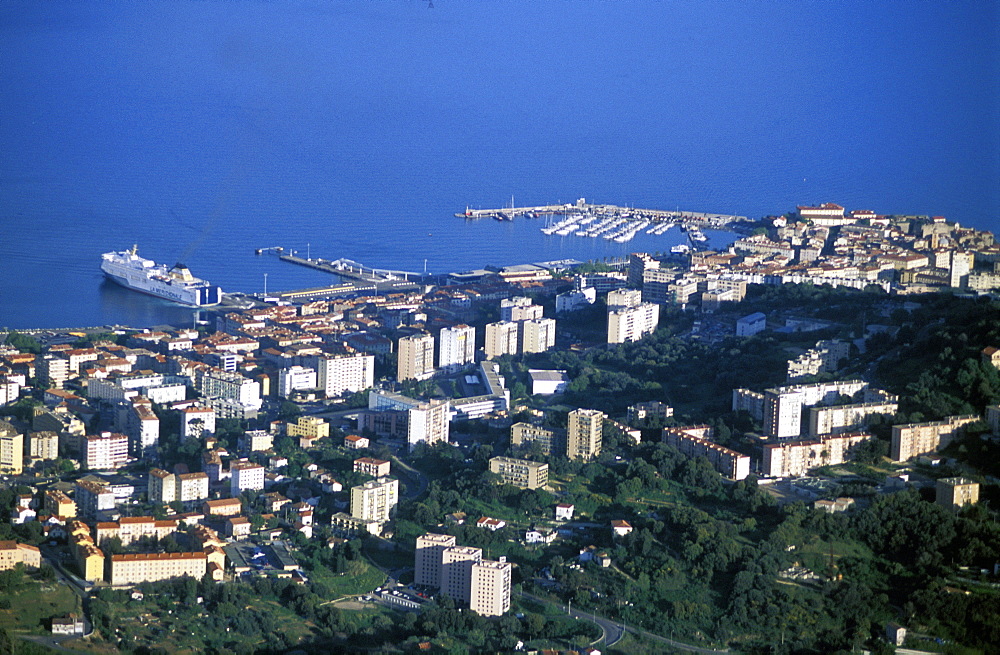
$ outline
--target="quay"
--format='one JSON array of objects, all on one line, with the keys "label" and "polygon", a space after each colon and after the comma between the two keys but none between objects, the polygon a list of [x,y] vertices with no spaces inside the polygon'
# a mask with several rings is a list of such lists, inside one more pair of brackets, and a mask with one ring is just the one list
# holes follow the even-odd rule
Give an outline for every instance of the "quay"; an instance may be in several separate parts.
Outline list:
[{"label": "quay", "polygon": [[422,274],[405,271],[398,271],[372,268],[348,259],[326,260],[319,258],[303,258],[291,254],[278,256],[280,260],[323,271],[344,278],[370,283],[392,282],[402,280],[407,282],[411,278],[422,279]]},{"label": "quay", "polygon": [[532,218],[560,214],[584,214],[599,217],[609,217],[657,222],[685,222],[720,228],[731,223],[743,222],[748,220],[746,216],[732,215],[718,213],[647,209],[604,204],[590,204],[583,197],[575,203],[535,206],[514,207],[495,209],[476,209],[466,208],[465,212],[455,213],[456,217],[469,219],[492,218],[498,220],[512,220],[517,217],[527,217]]}]

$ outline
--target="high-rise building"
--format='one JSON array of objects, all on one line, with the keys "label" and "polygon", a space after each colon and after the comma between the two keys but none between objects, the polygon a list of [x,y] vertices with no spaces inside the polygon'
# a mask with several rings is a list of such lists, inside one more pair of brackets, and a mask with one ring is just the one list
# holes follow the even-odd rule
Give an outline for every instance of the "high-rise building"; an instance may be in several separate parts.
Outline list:
[{"label": "high-rise building", "polygon": [[[706,457],[715,470],[728,479],[737,481],[745,479],[750,473],[750,457],[712,442],[698,431],[687,428],[664,428],[663,433],[663,442],[676,448],[683,454],[691,458],[700,457]],[[711,432],[707,425],[703,427],[708,428],[705,432]]]},{"label": "high-rise building", "polygon": [[335,397],[348,393],[358,392],[372,387],[374,382],[374,355],[359,353],[335,355],[324,354],[318,358],[318,375],[317,386],[329,397]]},{"label": "high-rise building", "polygon": [[262,407],[261,386],[259,381],[249,379],[238,373],[224,371],[217,369],[210,369],[197,377],[200,390],[206,398],[220,398],[236,403],[249,410],[256,411]]},{"label": "high-rise building", "polygon": [[168,471],[157,468],[154,468],[149,471],[148,477],[147,496],[150,503],[168,504],[177,500],[177,483],[176,476]]},{"label": "high-rise building", "polygon": [[630,289],[620,289],[611,291],[607,295],[606,302],[608,310],[618,310],[631,308],[639,306],[642,301],[642,295],[640,290]]},{"label": "high-rise building", "polygon": [[537,353],[547,351],[555,346],[556,323],[554,319],[546,318],[538,318],[524,321],[520,323],[520,352],[527,353]]},{"label": "high-rise building", "polygon": [[142,396],[137,396],[131,402],[131,409],[126,415],[125,433],[130,437],[132,452],[136,457],[153,456],[157,448],[160,434],[160,420],[153,411],[151,401]]},{"label": "high-rise building", "polygon": [[430,445],[441,441],[448,442],[450,424],[449,420],[450,404],[447,400],[434,399],[422,401],[386,391],[374,390],[369,395],[369,411],[362,413],[360,428],[369,429],[381,435],[391,437],[405,437],[411,451],[419,443]]},{"label": "high-rise building", "polygon": [[129,460],[129,437],[119,433],[104,432],[99,435],[88,435],[84,441],[84,461],[89,470],[113,470],[125,465]]},{"label": "high-rise building", "polygon": [[20,475],[23,471],[24,441],[24,435],[18,432],[8,422],[0,422],[0,472],[16,475]]},{"label": "high-rise building", "polygon": [[184,409],[181,415],[181,433],[182,439],[192,438],[201,439],[214,435],[216,427],[216,415],[214,410],[210,408],[201,406],[197,406]]},{"label": "high-rise building", "polygon": [[284,398],[288,398],[298,391],[313,390],[318,387],[318,374],[316,369],[300,366],[302,365],[294,365],[281,368],[278,373],[278,396]]},{"label": "high-rise building", "polygon": [[265,467],[261,465],[245,461],[235,462],[230,466],[230,489],[231,495],[235,497],[245,490],[262,490],[264,487]]},{"label": "high-rise building", "polygon": [[660,262],[647,253],[633,253],[629,255],[628,264],[628,285],[634,288],[639,288],[643,286],[643,275],[646,270],[660,269]]},{"label": "high-rise building", "polygon": [[658,325],[659,315],[659,305],[648,303],[641,303],[637,305],[608,311],[608,343],[621,343],[640,340],[644,336],[655,331]]},{"label": "high-rise building", "polygon": [[50,460],[59,458],[58,449],[59,438],[57,433],[53,431],[38,431],[29,433],[29,457],[45,460]]},{"label": "high-rise building", "polygon": [[483,616],[501,616],[510,610],[510,595],[512,572],[512,565],[502,556],[499,561],[481,560],[472,565],[471,572],[470,609]]},{"label": "high-rise building", "polygon": [[482,560],[482,552],[481,548],[454,546],[444,550],[442,554],[442,575],[440,585],[441,592],[447,594],[458,603],[469,604],[471,599],[472,585],[472,566]]},{"label": "high-rise building", "polygon": [[586,409],[578,409],[570,412],[568,416],[567,437],[567,450],[566,454],[569,459],[590,459],[600,454],[602,442],[602,435],[604,414],[598,410]]},{"label": "high-rise building", "polygon": [[977,504],[979,497],[979,483],[962,477],[953,477],[951,478],[941,478],[936,481],[936,503],[948,509],[960,509],[967,504]]},{"label": "high-rise building", "polygon": [[507,321],[487,324],[485,328],[485,341],[484,350],[487,358],[492,359],[499,356],[518,353],[518,345],[519,330],[518,323]]},{"label": "high-rise building", "polygon": [[441,583],[443,556],[443,551],[456,545],[456,540],[455,536],[427,533],[418,537],[416,541],[414,584],[438,587]]},{"label": "high-rise building", "polygon": [[418,380],[425,380],[433,376],[434,370],[434,337],[429,334],[417,334],[399,339],[397,350],[398,361],[397,366],[397,380],[402,381],[411,379]]},{"label": "high-rise building", "polygon": [[533,304],[530,298],[524,297],[513,297],[513,298],[501,300],[500,309],[500,320],[503,322],[516,322],[541,318],[543,314],[543,307]]},{"label": "high-rise building", "polygon": [[62,388],[64,383],[69,379],[70,373],[70,363],[68,359],[54,354],[47,354],[36,359],[36,369],[39,380],[42,384],[46,384],[52,388]]},{"label": "high-rise building", "polygon": [[398,501],[398,480],[391,478],[379,478],[351,488],[351,516],[358,519],[380,522],[388,522],[394,514]]},{"label": "high-rise building", "polygon": [[440,368],[450,371],[458,370],[475,361],[475,328],[464,324],[442,329],[439,334],[439,355],[438,364]]}]

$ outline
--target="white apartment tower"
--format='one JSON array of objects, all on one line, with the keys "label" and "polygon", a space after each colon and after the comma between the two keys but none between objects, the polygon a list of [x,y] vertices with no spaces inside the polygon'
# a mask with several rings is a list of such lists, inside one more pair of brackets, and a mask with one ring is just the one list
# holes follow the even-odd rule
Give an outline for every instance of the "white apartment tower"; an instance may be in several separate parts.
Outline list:
[{"label": "white apartment tower", "polygon": [[[610,310],[608,314],[608,343],[623,343],[629,341],[638,341],[644,336],[655,331],[658,325],[659,315],[659,305],[651,303],[639,303],[638,305]],[[633,293],[629,290],[622,290],[628,293]]]},{"label": "white apartment tower", "polygon": [[456,546],[456,540],[455,536],[427,533],[417,538],[415,554],[415,572],[414,583],[418,585],[440,586],[441,582],[443,555],[444,550]]},{"label": "white apartment tower", "polygon": [[530,298],[524,297],[513,297],[513,298],[501,300],[500,309],[500,320],[503,322],[516,322],[526,320],[530,320],[541,318],[543,314],[543,308],[539,305],[533,304]]},{"label": "white apartment tower", "polygon": [[398,501],[398,480],[391,478],[384,477],[376,480],[372,480],[351,489],[351,516],[357,519],[382,523],[389,521],[394,514]]},{"label": "white apartment tower", "polygon": [[475,361],[475,328],[464,324],[442,329],[439,334],[439,354],[438,367],[450,371],[458,370],[466,365]]},{"label": "white apartment tower", "polygon": [[402,381],[411,379],[420,380],[426,380],[433,376],[434,370],[433,356],[434,352],[434,337],[429,334],[418,334],[399,339],[397,350],[397,380]]},{"label": "white apartment tower", "polygon": [[474,564],[471,569],[470,609],[483,616],[501,616],[510,610],[510,595],[512,571],[512,565],[503,557],[498,561],[482,560]]},{"label": "white apartment tower", "polygon": [[604,414],[598,410],[586,409],[577,409],[569,413],[567,431],[567,458],[572,459],[590,459],[600,454],[601,449]]},{"label": "white apartment tower", "polygon": [[199,440],[207,437],[214,436],[216,425],[216,412],[211,408],[200,406],[186,408],[182,411],[181,418],[181,433],[182,439],[194,438]]},{"label": "white apartment tower", "polygon": [[348,392],[352,393],[361,391],[372,387],[374,380],[374,356],[361,353],[354,353],[345,355],[324,355],[319,357],[317,386],[323,391],[327,397],[336,397]]},{"label": "white apartment tower", "polygon": [[504,355],[518,353],[518,340],[519,334],[518,323],[507,321],[487,324],[485,328],[485,344],[484,348],[487,359],[491,359]]},{"label": "white apartment tower", "polygon": [[555,346],[556,323],[554,319],[548,318],[539,318],[524,321],[520,323],[521,335],[520,351],[524,353],[535,353],[547,351]]}]

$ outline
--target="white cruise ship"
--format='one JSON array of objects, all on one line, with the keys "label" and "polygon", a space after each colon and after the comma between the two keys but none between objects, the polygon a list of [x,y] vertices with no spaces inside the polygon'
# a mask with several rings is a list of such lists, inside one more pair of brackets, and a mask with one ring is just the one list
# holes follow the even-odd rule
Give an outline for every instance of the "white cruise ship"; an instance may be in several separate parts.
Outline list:
[{"label": "white cruise ship", "polygon": [[192,275],[186,266],[177,263],[172,269],[136,255],[137,247],[133,246],[130,250],[102,254],[101,269],[107,277],[125,287],[189,306],[208,306],[218,304],[222,299],[222,291],[219,287]]}]

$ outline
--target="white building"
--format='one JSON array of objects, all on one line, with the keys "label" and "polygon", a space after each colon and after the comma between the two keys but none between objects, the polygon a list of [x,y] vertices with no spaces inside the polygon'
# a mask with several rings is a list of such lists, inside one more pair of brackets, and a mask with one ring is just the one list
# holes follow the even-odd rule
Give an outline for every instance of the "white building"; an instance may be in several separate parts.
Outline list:
[{"label": "white building", "polygon": [[183,409],[181,413],[181,433],[182,439],[192,438],[201,439],[214,435],[216,428],[216,415],[214,410],[208,407],[196,406]]},{"label": "white building", "polygon": [[127,435],[116,433],[104,432],[99,435],[93,435],[85,437],[84,444],[84,461],[89,470],[113,470],[125,465],[129,460],[129,439]]},{"label": "white building", "polygon": [[318,361],[318,375],[317,384],[327,397],[336,397],[348,393],[355,393],[372,387],[374,382],[374,356],[362,353],[353,353],[345,355],[322,355]]},{"label": "white building", "polygon": [[568,384],[567,370],[545,370],[529,369],[529,374],[532,384],[531,393],[534,395],[550,395],[563,392]]},{"label": "white building", "polygon": [[471,610],[483,616],[500,616],[506,613],[510,608],[510,594],[512,574],[512,565],[502,556],[499,561],[481,560],[473,564],[471,570],[471,585],[469,605]]},{"label": "white building", "polygon": [[524,320],[520,324],[520,353],[537,353],[547,351],[555,346],[556,324],[555,319],[545,318]]},{"label": "white building", "polygon": [[499,356],[518,353],[519,339],[518,323],[506,321],[493,323],[487,324],[485,328],[485,343],[484,348],[487,359],[492,359]]},{"label": "white building", "polygon": [[501,300],[500,309],[500,318],[501,322],[516,322],[541,318],[543,314],[543,307],[533,304],[530,298],[524,297],[513,297],[513,298]]},{"label": "white building", "polygon": [[211,369],[201,374],[198,379],[201,393],[207,397],[220,398],[234,402],[249,410],[256,411],[262,407],[261,390],[260,383],[238,374],[215,369]]},{"label": "white building", "polygon": [[279,372],[278,379],[278,395],[283,398],[287,398],[292,395],[297,391],[317,389],[318,383],[318,375],[316,370],[298,365],[292,365],[294,366],[282,368]]},{"label": "white building", "polygon": [[439,334],[439,355],[438,364],[440,368],[450,371],[460,370],[466,365],[475,361],[475,328],[464,324],[442,329]]},{"label": "white building", "polygon": [[241,461],[232,463],[230,470],[231,475],[230,484],[230,492],[233,497],[239,496],[240,493],[245,490],[260,490],[264,489],[265,467],[251,462]]},{"label": "white building", "polygon": [[138,457],[151,456],[158,445],[160,433],[160,420],[153,411],[151,402],[144,397],[138,396],[132,400],[131,409],[126,415],[125,431],[131,440],[133,453]]},{"label": "white building", "polygon": [[380,523],[389,521],[394,514],[399,499],[398,490],[398,480],[391,478],[386,477],[375,480],[370,480],[362,485],[351,487],[351,516],[357,519],[375,521]]},{"label": "white building", "polygon": [[397,380],[402,381],[411,379],[422,380],[431,378],[434,373],[434,337],[429,334],[418,334],[399,339],[397,349]]},{"label": "white building", "polygon": [[557,314],[567,312],[575,311],[596,303],[597,291],[594,287],[584,287],[584,288],[563,293],[556,296],[555,310]]},{"label": "white building", "polygon": [[642,291],[633,289],[621,289],[610,291],[607,295],[607,307],[609,311],[637,307],[642,303]]},{"label": "white building", "polygon": [[750,337],[766,329],[766,315],[760,312],[757,312],[738,319],[736,323],[736,336],[743,337]]},{"label": "white building", "polygon": [[642,303],[631,307],[613,310],[608,312],[608,343],[621,343],[640,340],[644,336],[655,331],[658,325],[659,315],[659,305],[651,303]]}]

